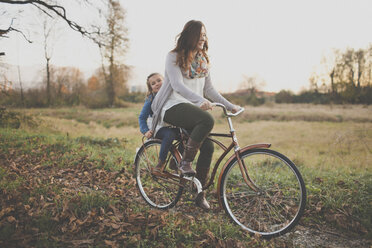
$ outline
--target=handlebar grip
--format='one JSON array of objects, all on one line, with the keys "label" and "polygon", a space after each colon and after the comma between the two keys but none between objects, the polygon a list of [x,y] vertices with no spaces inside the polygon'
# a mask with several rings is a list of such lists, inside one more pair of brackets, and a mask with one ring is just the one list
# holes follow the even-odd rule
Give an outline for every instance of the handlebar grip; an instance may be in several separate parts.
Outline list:
[{"label": "handlebar grip", "polygon": [[223,110],[225,115],[229,117],[234,117],[238,115],[244,111],[245,110],[242,106],[241,108],[238,112],[234,113],[228,112],[225,105],[224,105],[220,103],[212,103],[212,107],[213,106],[221,107]]}]

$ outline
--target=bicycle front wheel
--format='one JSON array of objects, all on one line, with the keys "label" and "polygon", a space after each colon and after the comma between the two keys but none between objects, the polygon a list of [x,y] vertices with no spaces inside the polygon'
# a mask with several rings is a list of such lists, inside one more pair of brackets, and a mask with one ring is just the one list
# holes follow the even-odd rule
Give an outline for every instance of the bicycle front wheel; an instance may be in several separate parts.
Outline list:
[{"label": "bicycle front wheel", "polygon": [[[161,176],[157,176],[152,173],[152,168],[156,166],[158,162],[159,153],[161,145],[161,140],[149,140],[138,150],[135,160],[135,169],[137,186],[143,199],[151,206],[160,209],[167,209],[173,207],[177,203],[181,196],[184,188],[181,185],[179,180],[172,178],[166,178]],[[171,152],[168,161],[169,164],[170,159],[176,159]]]},{"label": "bicycle front wheel", "polygon": [[[292,161],[283,155],[275,151],[267,149],[254,149],[245,151],[241,155],[241,160],[246,169],[248,177],[244,178],[239,164],[236,158],[231,161],[224,171],[221,180],[220,195],[224,209],[233,221],[246,230],[252,233],[261,235],[268,238],[281,235],[292,229],[298,222],[304,211],[306,199],[306,191],[304,182],[300,173]],[[250,186],[246,181],[250,182]]]}]

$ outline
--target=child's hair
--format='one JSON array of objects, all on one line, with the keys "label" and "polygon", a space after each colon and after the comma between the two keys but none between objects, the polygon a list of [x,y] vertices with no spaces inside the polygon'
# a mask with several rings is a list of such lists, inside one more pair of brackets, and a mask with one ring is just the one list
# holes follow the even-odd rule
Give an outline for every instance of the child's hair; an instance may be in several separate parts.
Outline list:
[{"label": "child's hair", "polygon": [[156,73],[151,73],[147,78],[146,82],[147,88],[148,92],[147,90],[146,97],[147,97],[152,94],[153,94],[151,86],[149,80],[152,76],[156,75],[160,75],[160,73],[154,72]]}]

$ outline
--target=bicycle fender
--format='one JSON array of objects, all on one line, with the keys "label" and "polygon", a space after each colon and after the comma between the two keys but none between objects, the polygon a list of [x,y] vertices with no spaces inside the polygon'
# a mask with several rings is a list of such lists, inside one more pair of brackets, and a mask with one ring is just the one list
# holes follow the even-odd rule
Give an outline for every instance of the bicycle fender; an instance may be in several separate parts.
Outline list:
[{"label": "bicycle fender", "polygon": [[[230,163],[235,159],[236,159],[236,154],[234,153],[227,161],[224,165],[219,175],[217,193],[218,191],[218,200],[220,208],[221,209],[223,209],[220,191],[221,187],[221,185],[222,175],[223,175],[225,170]],[[258,143],[260,144],[255,144],[249,145],[240,149],[238,153],[242,153],[246,151],[251,149],[262,148],[270,148],[272,144],[268,143]]]}]

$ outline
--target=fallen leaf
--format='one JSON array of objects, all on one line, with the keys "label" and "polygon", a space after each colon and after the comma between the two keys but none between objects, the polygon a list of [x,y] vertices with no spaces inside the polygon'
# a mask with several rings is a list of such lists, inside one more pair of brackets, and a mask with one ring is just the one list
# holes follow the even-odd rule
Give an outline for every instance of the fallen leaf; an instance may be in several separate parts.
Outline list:
[{"label": "fallen leaf", "polygon": [[94,243],[94,239],[87,239],[83,240],[71,240],[70,243],[71,243],[75,246],[80,246],[84,244],[92,244]]},{"label": "fallen leaf", "polygon": [[16,221],[16,219],[12,216],[8,216],[7,219],[8,222],[12,223]]},{"label": "fallen leaf", "polygon": [[211,231],[207,229],[204,234],[207,235],[213,242],[215,240],[215,236],[214,235]]},{"label": "fallen leaf", "polygon": [[13,207],[9,207],[2,209],[0,212],[0,218],[1,218],[11,212],[15,210],[14,209]]},{"label": "fallen leaf", "polygon": [[117,241],[105,240],[104,241],[106,245],[108,245],[112,247],[118,247],[117,243],[115,242]]}]

